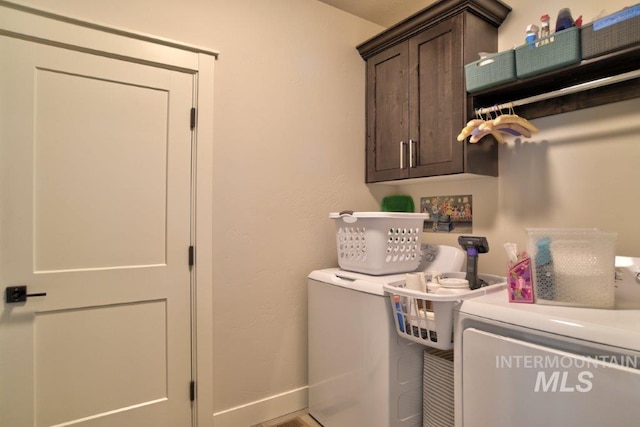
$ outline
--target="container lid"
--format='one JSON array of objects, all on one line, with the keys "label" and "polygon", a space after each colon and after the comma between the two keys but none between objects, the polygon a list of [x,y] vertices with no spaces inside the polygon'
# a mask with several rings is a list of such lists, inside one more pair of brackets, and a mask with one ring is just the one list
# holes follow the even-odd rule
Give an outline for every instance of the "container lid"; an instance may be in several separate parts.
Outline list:
[{"label": "container lid", "polygon": [[439,282],[440,286],[444,288],[463,289],[469,289],[469,284],[468,280],[459,278],[442,278]]}]

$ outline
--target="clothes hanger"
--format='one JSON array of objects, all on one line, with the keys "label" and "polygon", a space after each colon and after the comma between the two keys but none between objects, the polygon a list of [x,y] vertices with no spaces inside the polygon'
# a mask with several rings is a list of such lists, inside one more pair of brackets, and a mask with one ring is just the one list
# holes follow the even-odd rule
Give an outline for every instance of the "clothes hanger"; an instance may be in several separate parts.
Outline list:
[{"label": "clothes hanger", "polygon": [[[499,143],[503,143],[504,139],[500,132],[496,130],[492,127],[485,127],[485,123],[486,124],[491,122],[496,119],[492,117],[490,111],[487,115],[487,120],[485,120],[481,123],[473,130],[471,132],[471,137],[469,141],[471,143],[476,143],[480,141],[484,137],[490,134],[494,136],[494,137]],[[496,110],[494,107],[494,113]]]},{"label": "clothes hanger", "polygon": [[[515,114],[513,110],[513,105],[506,105],[504,106],[495,106],[491,109],[496,113],[496,117],[491,120],[487,120],[479,126],[479,131],[492,131],[515,136],[522,136],[526,138],[530,138],[532,133],[538,132],[537,128],[527,120]],[[508,114],[503,114],[501,108],[504,107],[509,107]],[[498,108],[500,108],[499,115],[497,114]]]},{"label": "clothes hanger", "polygon": [[529,130],[531,133],[535,133],[539,131],[539,129],[528,121],[528,120],[519,116],[513,111],[513,107],[509,105],[509,114],[502,114],[498,117],[493,120],[493,124],[497,127],[503,124],[516,124],[524,128]]},{"label": "clothes hanger", "polygon": [[464,141],[467,137],[471,136],[474,140],[469,142],[475,143],[479,141],[479,139],[486,135],[488,133],[485,133],[480,136],[476,138],[481,132],[481,126],[486,123],[489,119],[493,120],[493,119],[488,112],[486,118],[482,116],[478,109],[476,112],[476,119],[470,120],[457,137],[457,140],[461,142]]},{"label": "clothes hanger", "polygon": [[484,119],[480,118],[480,114],[477,114],[478,118],[470,120],[457,137],[457,141],[461,142],[471,135],[472,135],[473,131],[478,129],[485,121]]},{"label": "clothes hanger", "polygon": [[[522,136],[526,138],[530,138],[533,130],[534,129],[538,130],[526,120],[514,114],[512,106],[509,106],[509,114],[505,115],[500,110],[500,115],[490,121],[486,121],[478,127],[481,130],[491,130],[509,134],[515,136]],[[524,126],[521,121],[512,119],[513,117],[517,117],[529,123],[529,127]],[[505,116],[511,117],[511,119],[503,120],[498,120]]]},{"label": "clothes hanger", "polygon": [[496,126],[493,121],[489,121],[491,122],[486,122],[480,126],[480,130],[491,130],[508,134],[518,137],[518,136],[522,136],[526,138],[530,138],[532,133],[530,130],[516,123],[503,123]]},{"label": "clothes hanger", "polygon": [[469,141],[471,143],[475,143],[479,142],[482,138],[490,134],[494,136],[494,137],[499,143],[503,143],[504,142],[504,138],[501,134],[500,132],[490,129],[487,129],[483,130],[477,130],[479,131],[475,134],[470,137]]},{"label": "clothes hanger", "polygon": [[[538,132],[538,128],[527,120],[514,113],[512,105],[508,105],[509,110],[507,114],[503,114],[497,105],[486,111],[487,116],[483,118],[480,110],[476,110],[476,119],[470,120],[457,137],[457,140],[461,142],[470,137],[469,143],[477,143],[485,136],[491,134],[500,143],[504,142],[503,134],[511,135],[516,137],[521,136],[526,138],[530,138],[532,134]],[[493,111],[495,117],[490,116]]]}]

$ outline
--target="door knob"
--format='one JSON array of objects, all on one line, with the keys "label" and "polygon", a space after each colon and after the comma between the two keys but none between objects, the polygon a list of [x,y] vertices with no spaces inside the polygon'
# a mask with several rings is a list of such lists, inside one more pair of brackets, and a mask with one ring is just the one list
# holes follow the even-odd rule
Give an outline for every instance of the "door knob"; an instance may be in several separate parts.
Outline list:
[{"label": "door knob", "polygon": [[41,293],[27,294],[27,286],[10,286],[5,288],[5,299],[6,303],[14,303],[25,302],[28,297],[33,297],[46,296],[46,293]]}]

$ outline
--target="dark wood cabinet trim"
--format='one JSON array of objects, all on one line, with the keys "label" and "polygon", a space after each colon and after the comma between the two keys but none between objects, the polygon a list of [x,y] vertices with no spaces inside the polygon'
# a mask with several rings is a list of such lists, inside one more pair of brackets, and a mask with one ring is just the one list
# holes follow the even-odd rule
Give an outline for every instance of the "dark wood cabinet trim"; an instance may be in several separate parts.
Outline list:
[{"label": "dark wood cabinet trim", "polygon": [[491,23],[496,28],[500,26],[512,9],[507,5],[498,0],[440,0],[386,30],[385,32],[368,40],[357,46],[359,53],[365,60],[394,45],[406,40],[430,27],[435,25],[463,11],[468,11]]}]

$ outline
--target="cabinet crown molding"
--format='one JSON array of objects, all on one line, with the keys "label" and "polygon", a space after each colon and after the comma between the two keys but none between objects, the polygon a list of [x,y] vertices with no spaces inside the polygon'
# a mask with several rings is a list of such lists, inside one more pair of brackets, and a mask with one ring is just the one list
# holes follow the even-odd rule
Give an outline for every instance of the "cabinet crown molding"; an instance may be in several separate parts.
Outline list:
[{"label": "cabinet crown molding", "polygon": [[390,27],[378,35],[364,42],[357,46],[359,53],[365,60],[386,49],[411,37],[416,34],[445,20],[456,14],[465,11],[473,13],[496,27],[500,26],[512,9],[507,5],[499,0],[440,0],[402,21]]}]

